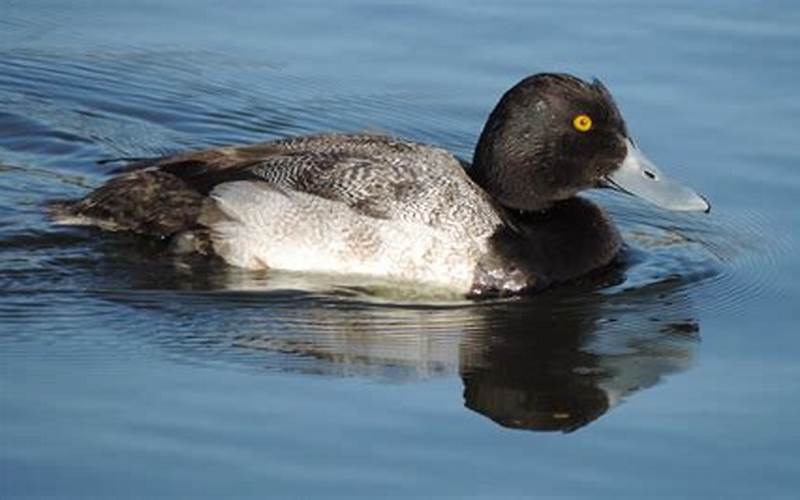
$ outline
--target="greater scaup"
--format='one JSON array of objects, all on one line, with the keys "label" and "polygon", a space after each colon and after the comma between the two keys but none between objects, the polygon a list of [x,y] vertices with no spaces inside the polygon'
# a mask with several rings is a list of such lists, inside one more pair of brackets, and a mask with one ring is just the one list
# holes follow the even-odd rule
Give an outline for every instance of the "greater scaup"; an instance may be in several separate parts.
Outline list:
[{"label": "greater scaup", "polygon": [[141,233],[168,240],[174,252],[198,252],[218,256],[229,264],[250,269],[270,268],[314,272],[360,274],[440,286],[472,296],[513,294],[536,290],[586,274],[611,262],[621,247],[620,234],[598,206],[575,195],[588,188],[609,187],[642,197],[667,209],[709,211],[709,204],[693,191],[666,178],[637,148],[611,95],[599,81],[588,83],[567,74],[536,74],[521,81],[505,93],[488,118],[475,150],[472,166],[465,166],[444,149],[381,135],[365,134],[320,134],[251,145],[210,149],[136,162],[79,201],[54,205],[53,212],[59,222]]}]

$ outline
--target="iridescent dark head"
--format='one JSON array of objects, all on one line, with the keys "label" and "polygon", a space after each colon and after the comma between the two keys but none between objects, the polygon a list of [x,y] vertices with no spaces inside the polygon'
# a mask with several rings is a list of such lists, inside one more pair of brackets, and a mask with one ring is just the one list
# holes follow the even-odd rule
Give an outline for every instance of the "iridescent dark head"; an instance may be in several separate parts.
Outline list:
[{"label": "iridescent dark head", "polygon": [[476,148],[471,176],[503,206],[521,210],[543,210],[556,201],[570,198],[581,190],[597,187],[610,187],[641,196],[662,207],[680,210],[708,210],[708,203],[693,191],[667,179],[635,146],[628,133],[624,120],[608,90],[598,80],[588,83],[567,74],[538,74],[524,79],[504,94],[487,121]]}]

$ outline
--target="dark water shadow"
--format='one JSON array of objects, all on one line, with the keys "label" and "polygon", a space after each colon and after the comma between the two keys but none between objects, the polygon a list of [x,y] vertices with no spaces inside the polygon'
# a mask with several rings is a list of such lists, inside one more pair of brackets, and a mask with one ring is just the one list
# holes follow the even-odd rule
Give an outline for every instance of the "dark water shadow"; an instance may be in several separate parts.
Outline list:
[{"label": "dark water shadow", "polygon": [[672,280],[614,294],[561,292],[540,297],[520,306],[492,308],[486,321],[494,327],[467,336],[460,349],[459,370],[464,386],[465,406],[506,427],[542,431],[573,431],[595,420],[633,394],[658,384],[667,375],[685,370],[691,366],[696,343],[699,339],[699,326],[686,295],[680,292],[680,280]]}]

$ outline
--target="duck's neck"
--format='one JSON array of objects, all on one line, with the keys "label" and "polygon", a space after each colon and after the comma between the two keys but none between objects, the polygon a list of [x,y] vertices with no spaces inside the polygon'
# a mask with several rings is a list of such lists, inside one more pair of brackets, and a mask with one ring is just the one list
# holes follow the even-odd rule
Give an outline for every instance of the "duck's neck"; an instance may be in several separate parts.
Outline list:
[{"label": "duck's neck", "polygon": [[[522,181],[517,181],[498,174],[499,169],[495,167],[501,159],[493,159],[489,153],[481,153],[486,156],[481,157],[477,149],[473,162],[466,172],[471,180],[479,186],[500,206],[511,213],[545,212],[552,208],[554,201],[540,195],[533,185],[522,185]],[[513,164],[506,163],[505,169],[514,169]]]}]

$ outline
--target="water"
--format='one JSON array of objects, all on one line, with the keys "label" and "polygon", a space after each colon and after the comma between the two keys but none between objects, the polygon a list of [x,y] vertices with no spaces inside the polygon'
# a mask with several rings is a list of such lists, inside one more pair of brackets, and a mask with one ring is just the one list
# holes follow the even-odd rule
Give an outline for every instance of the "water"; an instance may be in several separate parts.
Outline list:
[{"label": "water", "polygon": [[[642,497],[646,496],[792,497],[800,484],[800,404],[797,325],[800,150],[797,146],[800,10],[796,2],[567,2],[325,2],[243,2],[224,7],[218,2],[172,0],[133,5],[128,2],[3,1],[0,35],[0,496],[8,498],[320,496],[391,495]],[[189,148],[262,140],[324,130],[379,130],[433,143],[468,158],[486,115],[504,90],[523,76],[540,71],[568,71],[584,77],[600,76],[611,88],[642,147],[662,168],[690,183],[714,202],[711,215],[675,215],[617,195],[590,194],[611,211],[630,245],[622,268],[533,298],[478,303],[423,298],[410,291],[279,273],[255,274],[165,258],[155,245],[137,238],[50,225],[41,207],[45,201],[78,196],[103,180],[115,166],[95,164],[101,158],[160,154]]]}]

